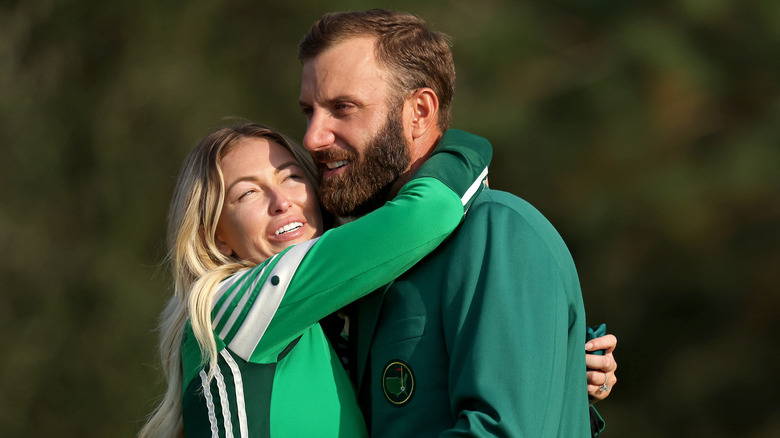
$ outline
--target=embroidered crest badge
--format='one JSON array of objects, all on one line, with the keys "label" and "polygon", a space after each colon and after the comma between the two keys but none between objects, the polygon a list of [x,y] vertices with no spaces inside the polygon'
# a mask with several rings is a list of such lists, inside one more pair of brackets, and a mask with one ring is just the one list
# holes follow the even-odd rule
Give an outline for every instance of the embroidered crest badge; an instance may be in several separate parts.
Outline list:
[{"label": "embroidered crest badge", "polygon": [[382,386],[385,397],[392,404],[399,407],[408,403],[414,393],[415,383],[415,379],[412,371],[408,364],[400,360],[393,360],[385,366],[382,378]]}]

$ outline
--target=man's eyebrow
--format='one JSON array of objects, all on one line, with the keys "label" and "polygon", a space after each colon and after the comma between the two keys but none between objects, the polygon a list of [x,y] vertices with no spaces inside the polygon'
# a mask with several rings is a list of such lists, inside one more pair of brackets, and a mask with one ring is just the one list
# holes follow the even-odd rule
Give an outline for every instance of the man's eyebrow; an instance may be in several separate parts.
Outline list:
[{"label": "man's eyebrow", "polygon": [[[323,102],[327,103],[325,104],[331,105],[340,102],[353,102],[358,103],[358,99],[354,96],[350,95],[342,94],[329,98]],[[302,108],[307,107],[311,107],[315,104],[301,100],[299,100],[299,104]]]}]

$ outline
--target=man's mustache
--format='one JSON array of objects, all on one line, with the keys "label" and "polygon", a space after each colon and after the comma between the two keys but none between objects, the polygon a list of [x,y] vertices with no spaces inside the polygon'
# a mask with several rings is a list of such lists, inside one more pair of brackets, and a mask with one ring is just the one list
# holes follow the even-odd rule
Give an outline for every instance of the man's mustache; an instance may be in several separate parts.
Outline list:
[{"label": "man's mustache", "polygon": [[316,162],[339,161],[343,160],[348,161],[357,161],[358,156],[355,152],[348,150],[337,148],[333,148],[331,149],[322,150],[314,151],[312,154]]}]

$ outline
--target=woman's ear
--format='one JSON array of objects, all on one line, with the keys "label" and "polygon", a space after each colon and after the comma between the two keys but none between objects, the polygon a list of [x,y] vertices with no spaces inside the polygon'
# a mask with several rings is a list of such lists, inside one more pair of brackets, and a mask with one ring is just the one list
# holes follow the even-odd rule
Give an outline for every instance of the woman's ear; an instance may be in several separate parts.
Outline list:
[{"label": "woman's ear", "polygon": [[438,120],[439,102],[436,93],[430,88],[425,87],[416,90],[405,102],[411,108],[410,121],[412,139],[416,139],[427,134],[432,127],[438,128]]},{"label": "woman's ear", "polygon": [[217,233],[214,240],[220,253],[228,257],[233,256],[233,251],[229,244],[224,241],[220,236],[219,233]]}]

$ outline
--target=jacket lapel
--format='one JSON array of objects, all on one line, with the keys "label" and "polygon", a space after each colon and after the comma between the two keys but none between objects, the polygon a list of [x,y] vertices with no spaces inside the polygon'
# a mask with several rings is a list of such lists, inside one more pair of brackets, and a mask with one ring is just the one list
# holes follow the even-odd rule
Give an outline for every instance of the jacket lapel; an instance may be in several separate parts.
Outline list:
[{"label": "jacket lapel", "polygon": [[392,282],[362,298],[358,303],[356,338],[357,336],[357,352],[356,356],[357,360],[357,387],[359,392],[362,385],[363,379],[365,375],[367,363],[371,345],[379,316],[383,299],[385,294]]}]

